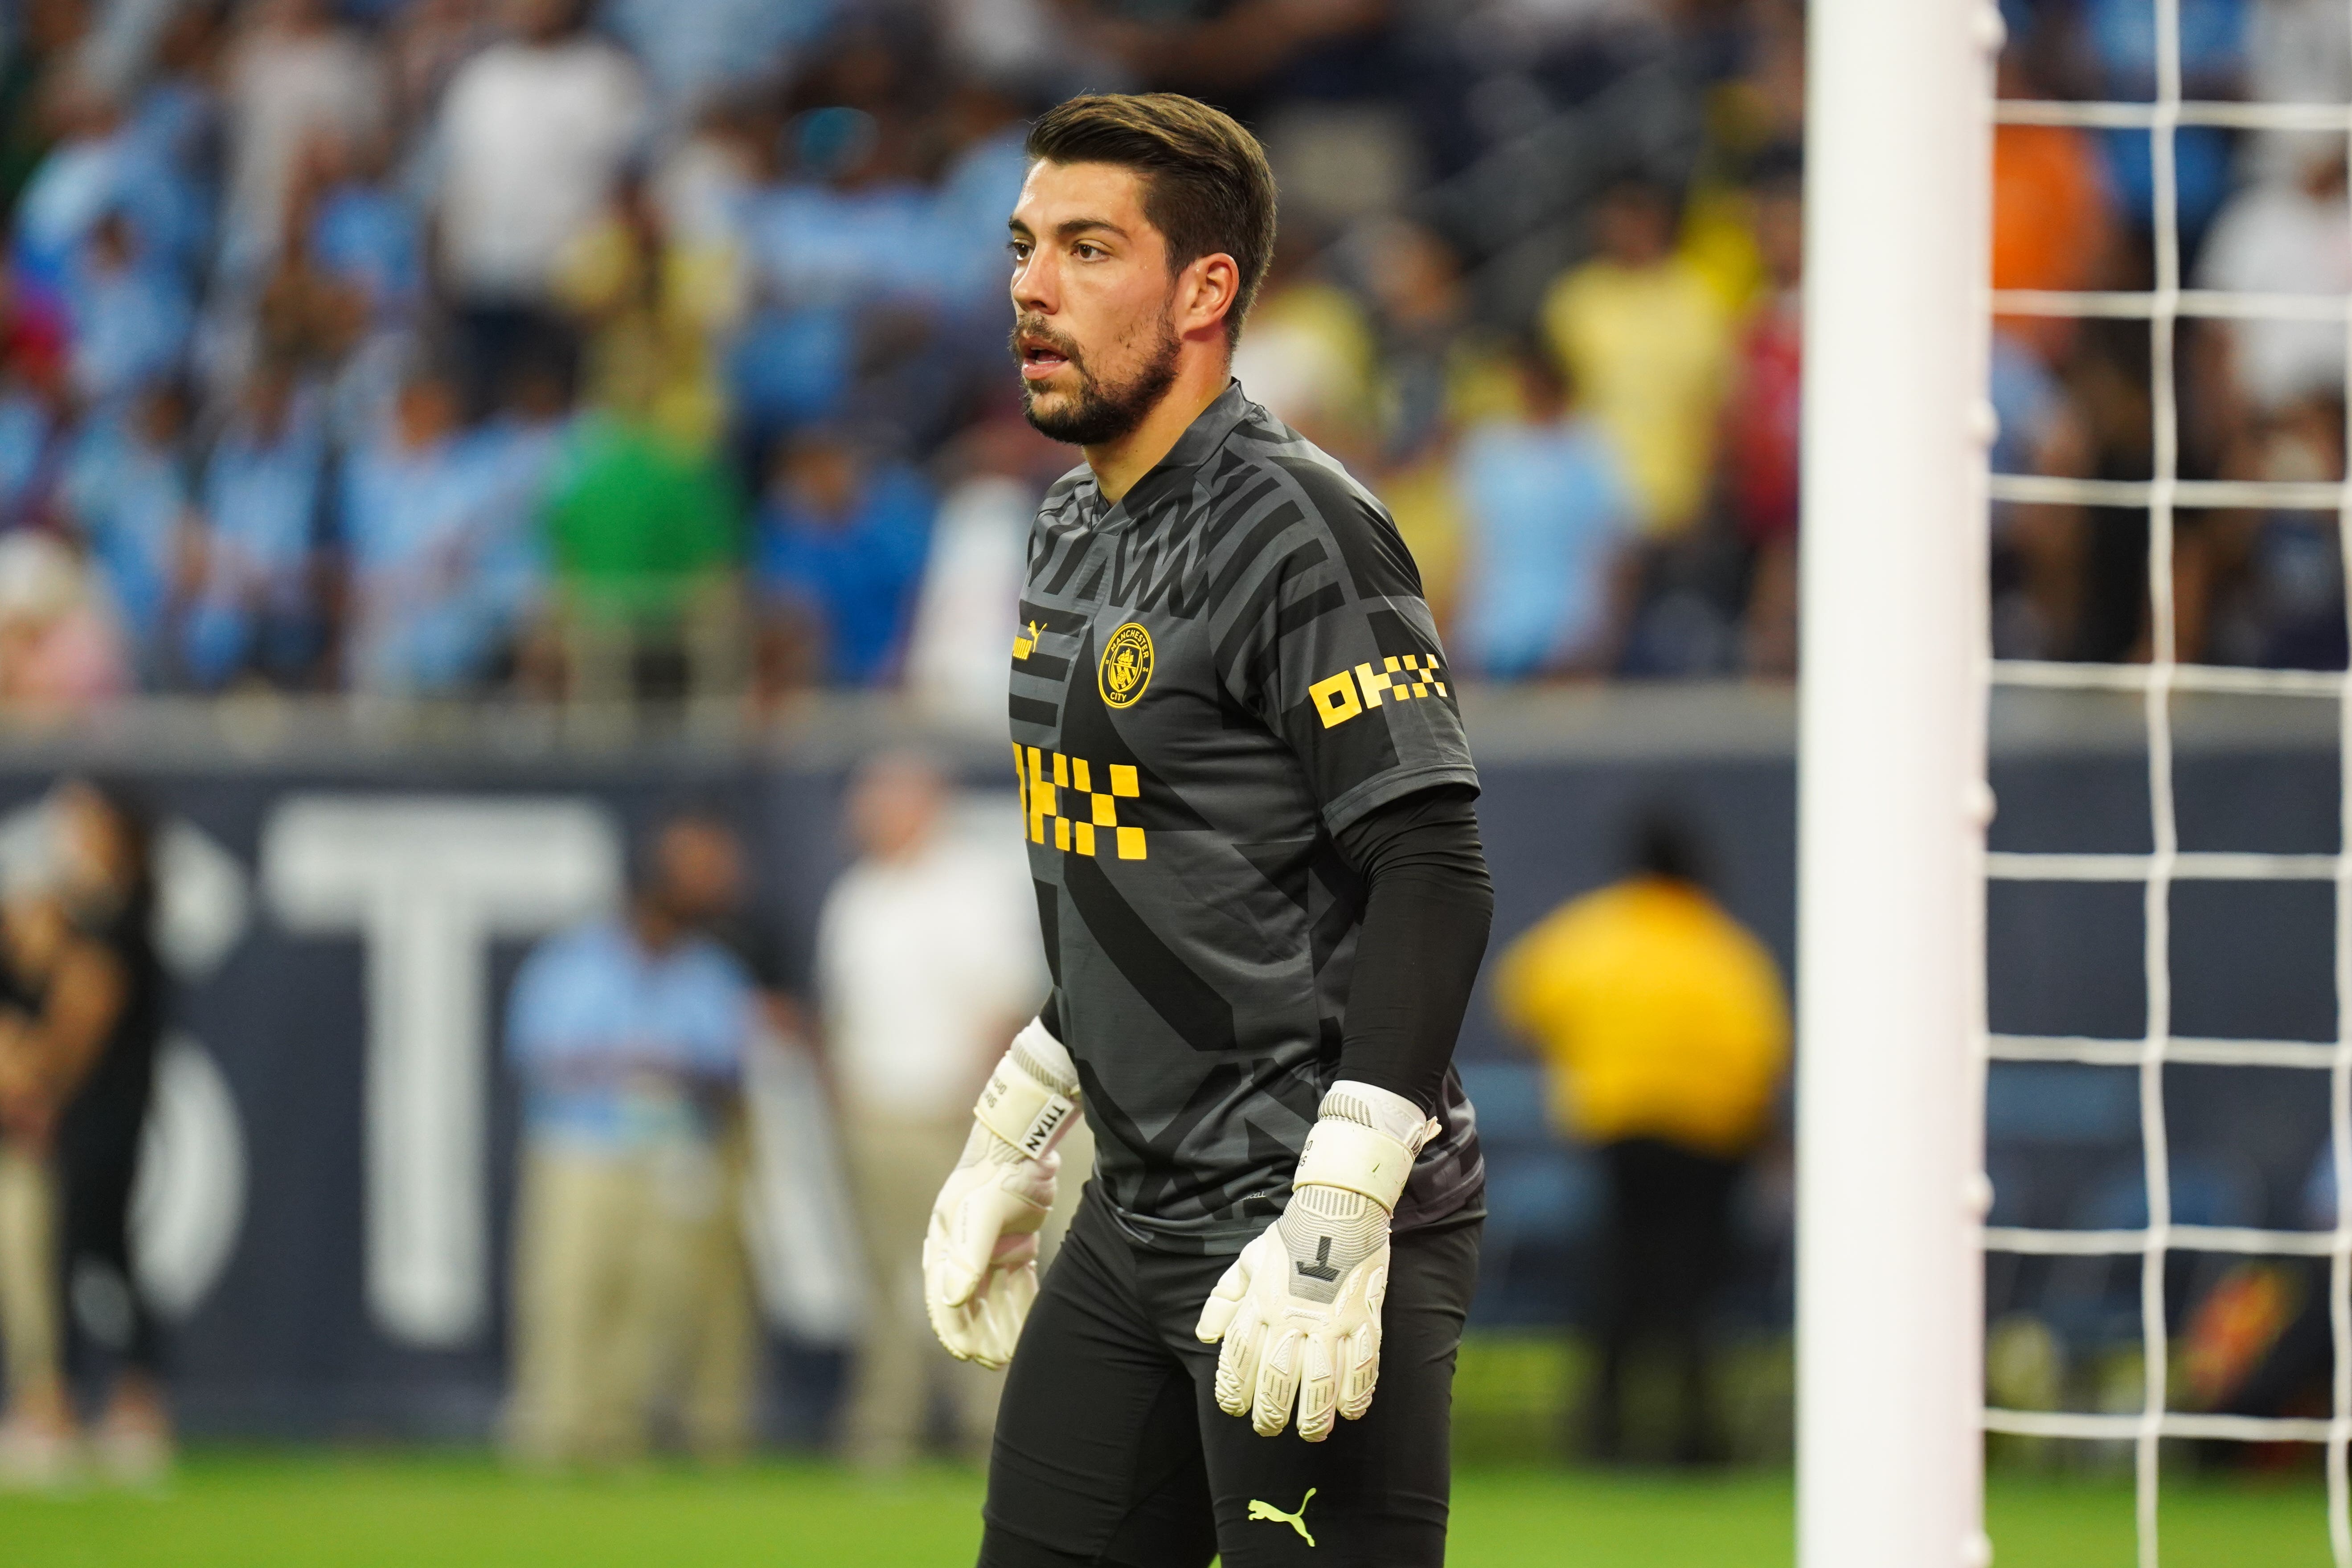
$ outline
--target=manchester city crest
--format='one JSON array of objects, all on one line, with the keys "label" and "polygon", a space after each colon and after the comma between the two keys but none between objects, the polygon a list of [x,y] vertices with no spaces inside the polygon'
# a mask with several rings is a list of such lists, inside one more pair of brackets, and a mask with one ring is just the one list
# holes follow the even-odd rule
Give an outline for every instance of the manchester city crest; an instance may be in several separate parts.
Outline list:
[{"label": "manchester city crest", "polygon": [[1147,629],[1139,623],[1129,622],[1119,626],[1107,640],[1098,668],[1098,686],[1103,701],[1111,708],[1123,709],[1137,701],[1149,685],[1153,669],[1153,646]]}]

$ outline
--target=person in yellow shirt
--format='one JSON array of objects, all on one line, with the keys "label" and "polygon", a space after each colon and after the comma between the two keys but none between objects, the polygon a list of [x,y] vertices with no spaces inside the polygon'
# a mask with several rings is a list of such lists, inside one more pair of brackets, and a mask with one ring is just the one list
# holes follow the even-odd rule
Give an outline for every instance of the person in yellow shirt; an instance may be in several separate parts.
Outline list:
[{"label": "person in yellow shirt", "polygon": [[1771,954],[1706,891],[1696,841],[1683,825],[1663,812],[1647,816],[1637,828],[1632,876],[1567,902],[1509,945],[1496,973],[1496,1007],[1507,1028],[1529,1044],[1549,1068],[1550,1112],[1563,1132],[1597,1147],[1612,1183],[1610,1267],[1591,1444],[1598,1458],[1622,1457],[1623,1373],[1641,1340],[1654,1333],[1679,1362],[1682,1404],[1676,1458],[1694,1464],[1720,1457],[1713,1416],[1707,1319],[1733,1261],[1732,1198],[1739,1173],[1769,1130],[1790,1043],[1786,993]]},{"label": "person in yellow shirt", "polygon": [[1718,411],[1729,385],[1733,318],[1704,269],[1676,249],[1676,216],[1672,191],[1653,180],[1634,177],[1610,186],[1594,208],[1597,255],[1555,280],[1541,304],[1542,329],[1595,417],[1619,446],[1652,538],[1673,539],[1696,523],[1707,500]]}]

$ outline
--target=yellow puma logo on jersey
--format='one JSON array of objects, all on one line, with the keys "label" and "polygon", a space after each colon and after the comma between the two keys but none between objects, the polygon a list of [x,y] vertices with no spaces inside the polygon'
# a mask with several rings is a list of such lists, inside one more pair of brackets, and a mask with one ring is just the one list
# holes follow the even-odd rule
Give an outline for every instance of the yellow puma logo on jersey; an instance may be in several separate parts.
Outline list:
[{"label": "yellow puma logo on jersey", "polygon": [[1017,634],[1013,647],[1013,658],[1016,660],[1025,660],[1034,649],[1041,637],[1043,628],[1040,623],[1033,620],[1027,623],[1022,631]]},{"label": "yellow puma logo on jersey", "polygon": [[1296,1512],[1287,1512],[1262,1500],[1251,1500],[1247,1519],[1252,1521],[1271,1521],[1288,1523],[1311,1548],[1316,1545],[1315,1539],[1303,1522],[1303,1514],[1318,1489],[1309,1488]]}]

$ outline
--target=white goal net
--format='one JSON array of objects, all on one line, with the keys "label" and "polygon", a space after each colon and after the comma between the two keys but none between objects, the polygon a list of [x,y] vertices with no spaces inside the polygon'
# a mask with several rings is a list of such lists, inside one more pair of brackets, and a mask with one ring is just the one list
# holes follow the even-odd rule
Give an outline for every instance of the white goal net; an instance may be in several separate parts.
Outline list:
[{"label": "white goal net", "polygon": [[[2146,731],[2150,853],[2138,854],[1998,853],[1986,856],[1987,875],[2000,880],[2139,883],[2143,890],[2144,1032],[2133,1038],[1985,1035],[1988,1060],[2136,1068],[2147,1224],[2137,1229],[1987,1228],[1984,1247],[2005,1253],[2137,1258],[2145,1379],[2138,1413],[2067,1413],[1987,1408],[1987,1430],[2063,1439],[2127,1440],[2135,1446],[2138,1554],[2143,1568],[2159,1563],[2159,1449],[2165,1437],[2324,1445],[2331,1545],[2337,1568],[2352,1568],[2352,1512],[2347,1512],[2347,1447],[2352,1437],[2352,685],[2341,672],[2258,669],[2176,662],[2175,527],[2181,510],[2239,508],[2334,514],[2345,560],[2352,562],[2352,492],[2340,481],[2182,479],[2178,323],[2186,319],[2352,323],[2352,299],[2334,294],[2235,293],[2184,288],[2177,140],[2184,127],[2352,134],[2352,106],[2199,100],[2184,98],[2179,0],[2154,0],[2156,87],[2151,101],[2000,100],[1993,111],[2000,122],[2129,131],[2148,137],[2153,216],[2153,287],[2132,291],[2000,293],[1993,308],[2007,316],[2145,319],[2148,331],[2152,472],[2145,481],[1997,475],[1989,483],[1992,500],[2144,510],[2147,518],[2148,661],[2118,665],[2007,661],[1990,665],[1995,686],[2130,691],[2140,695]],[[2172,1063],[2294,1069],[2327,1074],[2337,1222],[2333,1231],[2271,1230],[2175,1223],[2164,1070]],[[2177,1411],[2166,1283],[2169,1258],[2177,1252],[2327,1258],[2334,1372],[2331,1415],[2310,1420]],[[2174,694],[2187,692],[2295,698],[2337,704],[2342,827],[2337,853],[2300,855],[2184,851],[2175,795]],[[2173,887],[2189,881],[2327,881],[2335,886],[2334,963],[2336,1026],[2334,1042],[2183,1037],[2175,1032],[2172,1005]]]},{"label": "white goal net", "polygon": [[[2352,104],[2202,100],[2183,93],[2181,0],[2154,0],[2154,92],[2137,101],[1993,100],[2001,26],[1992,0],[1817,0],[1811,14],[1803,689],[1801,760],[1800,1556],[1806,1568],[1986,1563],[1998,1545],[1981,1533],[1983,1432],[2133,1446],[2139,1563],[2157,1568],[2162,1447],[2168,1437],[2320,1446],[2335,1563],[2352,1563],[2352,680],[2341,672],[2226,667],[2178,660],[2174,559],[2180,512],[2224,509],[2334,515],[2340,562],[2352,563],[2352,489],[2338,479],[2184,479],[2179,323],[2219,321],[2336,323],[2352,342],[2352,296],[2216,291],[2185,287],[2179,159],[2183,130],[2324,132],[2352,142]],[[2144,718],[2150,847],[2146,853],[1986,853],[1984,708],[1999,687],[2136,693]],[[2126,291],[1991,293],[1986,279],[1994,121],[2146,135],[2152,203],[2148,286]],[[2326,1074],[2336,1191],[2334,1229],[2281,1230],[2176,1223],[2166,1068],[2184,1063]],[[2145,479],[1989,475],[1988,321],[2002,317],[2121,319],[2147,323],[2151,459]],[[2082,1064],[2136,1071],[2146,1225],[2119,1230],[1988,1226],[1981,1106],[1992,1063]],[[2334,854],[2184,851],[2176,804],[2174,698],[2182,692],[2294,699],[2337,705],[2339,837]],[[2311,1419],[2180,1410],[2167,1265],[2187,1253],[2326,1258],[2334,1377],[2329,1414]],[[2174,888],[2215,881],[2333,884],[2334,1040],[2183,1037],[2174,1027]],[[2147,516],[2146,662],[1994,661],[1988,631],[1986,517],[1991,503],[2116,509]],[[1992,1034],[1986,1028],[1983,923],[1986,881],[2137,884],[2143,895],[2144,1026],[2127,1038]],[[2137,1411],[2074,1412],[1984,1407],[1982,1264],[1986,1253],[2137,1259],[2144,1381]]]}]

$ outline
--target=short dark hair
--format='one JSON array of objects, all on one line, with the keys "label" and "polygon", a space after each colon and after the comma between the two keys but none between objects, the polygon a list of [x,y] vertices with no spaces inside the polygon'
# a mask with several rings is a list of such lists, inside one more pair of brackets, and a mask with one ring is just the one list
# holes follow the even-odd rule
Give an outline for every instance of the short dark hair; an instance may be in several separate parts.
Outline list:
[{"label": "short dark hair", "polygon": [[1097,163],[1131,169],[1142,181],[1144,215],[1166,239],[1171,275],[1201,257],[1224,252],[1234,258],[1240,277],[1225,321],[1228,344],[1234,344],[1273,256],[1276,231],[1276,192],[1273,172],[1263,147],[1250,132],[1223,111],[1177,93],[1084,95],[1062,102],[1034,122],[1025,142],[1030,158],[1066,164]]}]

